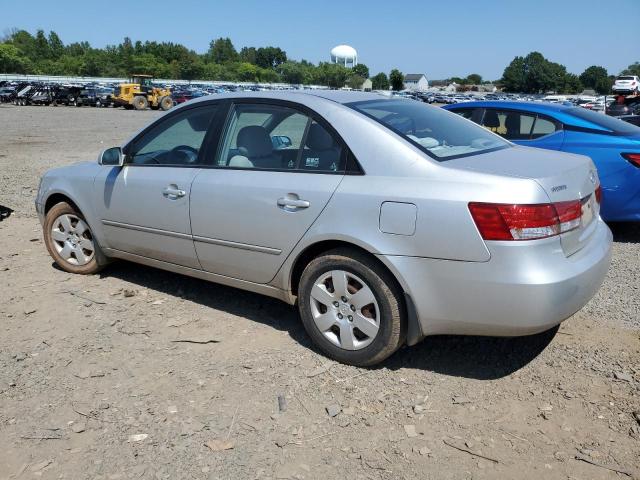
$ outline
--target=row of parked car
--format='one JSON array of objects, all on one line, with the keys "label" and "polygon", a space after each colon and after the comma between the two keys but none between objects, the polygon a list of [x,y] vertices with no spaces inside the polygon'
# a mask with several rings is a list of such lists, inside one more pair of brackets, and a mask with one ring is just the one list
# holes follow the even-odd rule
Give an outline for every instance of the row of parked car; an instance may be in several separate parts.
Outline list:
[{"label": "row of parked car", "polygon": [[[51,105],[109,107],[114,105],[114,91],[119,86],[115,84],[101,84],[97,83],[77,84],[63,84],[36,82],[5,82],[0,82],[0,103],[11,103],[22,106],[31,105]],[[172,90],[171,96],[174,104],[179,104],[195,98],[239,90],[255,91],[264,89],[264,87],[254,86],[244,86],[229,84],[214,87],[208,86],[201,86],[165,85]]]},{"label": "row of parked car", "polygon": [[16,105],[54,105],[79,106],[88,105],[98,107],[107,107],[113,105],[113,87],[94,84],[80,85],[68,85],[24,82],[11,84],[5,81],[5,85],[0,85],[0,103],[12,103]]}]

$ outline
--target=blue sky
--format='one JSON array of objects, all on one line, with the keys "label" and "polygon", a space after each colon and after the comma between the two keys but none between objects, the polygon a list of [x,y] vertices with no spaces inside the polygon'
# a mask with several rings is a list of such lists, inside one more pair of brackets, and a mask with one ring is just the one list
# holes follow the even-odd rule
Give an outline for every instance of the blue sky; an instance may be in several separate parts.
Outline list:
[{"label": "blue sky", "polygon": [[210,40],[219,36],[230,37],[236,47],[273,45],[283,48],[290,58],[315,62],[329,60],[329,50],[337,44],[346,43],[356,48],[361,62],[368,65],[372,74],[397,67],[405,73],[423,73],[434,79],[478,73],[488,80],[500,78],[504,68],[515,56],[537,50],[550,60],[566,65],[569,71],[578,74],[591,65],[602,65],[613,75],[640,58],[640,42],[637,31],[640,20],[640,0],[615,0],[615,9],[600,0],[461,0],[432,2],[423,0],[409,2],[325,0],[222,1],[202,0],[160,1],[136,0],[130,4],[110,1],[100,3],[71,1],[29,0],[27,8],[12,0],[1,0],[0,33],[16,26],[34,32],[39,28],[56,31],[65,43],[86,40],[98,47],[118,43],[127,35],[134,40],[176,41],[199,52],[206,52]]}]

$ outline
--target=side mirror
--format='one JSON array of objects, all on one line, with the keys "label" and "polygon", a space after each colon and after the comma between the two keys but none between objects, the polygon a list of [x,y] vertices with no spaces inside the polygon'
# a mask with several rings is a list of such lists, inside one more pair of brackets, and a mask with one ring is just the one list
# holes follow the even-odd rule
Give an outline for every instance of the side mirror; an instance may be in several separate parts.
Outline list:
[{"label": "side mirror", "polygon": [[113,147],[102,151],[98,158],[98,162],[100,165],[111,166],[123,166],[124,162],[124,155],[122,151],[121,147]]}]

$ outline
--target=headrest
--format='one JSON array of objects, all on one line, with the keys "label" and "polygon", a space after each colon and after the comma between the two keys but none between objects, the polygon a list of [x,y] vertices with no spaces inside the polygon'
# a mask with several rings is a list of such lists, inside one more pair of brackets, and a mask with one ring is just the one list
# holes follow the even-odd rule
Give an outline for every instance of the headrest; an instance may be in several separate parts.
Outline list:
[{"label": "headrest", "polygon": [[207,108],[206,111],[200,112],[194,115],[188,115],[187,120],[190,126],[194,131],[201,132],[206,131],[208,127],[211,117],[210,110],[209,112]]},{"label": "headrest", "polygon": [[271,139],[268,133],[264,127],[255,125],[243,127],[239,132],[237,138],[237,147],[249,158],[266,156],[272,154],[273,148]]},{"label": "headrest", "polygon": [[519,131],[520,129],[520,125],[521,115],[517,113],[510,113],[506,116],[505,123],[505,128],[509,131]]},{"label": "headrest", "polygon": [[485,113],[483,121],[483,126],[491,128],[496,128],[500,127],[500,121],[497,112],[493,110],[487,110]]},{"label": "headrest", "polygon": [[310,127],[308,133],[306,144],[310,149],[315,150],[326,150],[331,149],[334,145],[334,141],[332,136],[320,125],[314,122]]}]

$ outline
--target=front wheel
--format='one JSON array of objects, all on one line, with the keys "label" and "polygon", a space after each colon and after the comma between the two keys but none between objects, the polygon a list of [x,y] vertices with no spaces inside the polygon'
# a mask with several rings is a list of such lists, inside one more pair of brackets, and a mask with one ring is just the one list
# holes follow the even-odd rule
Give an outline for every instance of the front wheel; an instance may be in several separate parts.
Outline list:
[{"label": "front wheel", "polygon": [[377,260],[361,252],[345,248],[333,250],[311,261],[305,269],[300,280],[298,298],[300,315],[306,330],[316,345],[328,356],[342,363],[358,366],[370,366],[379,363],[395,352],[403,344],[406,333],[406,315],[401,290],[396,281]]},{"label": "front wheel", "polygon": [[59,267],[68,272],[79,274],[92,274],[98,272],[107,262],[92,234],[90,227],[80,212],[66,202],[61,202],[52,207],[46,216],[43,229],[45,243],[49,253]]}]

